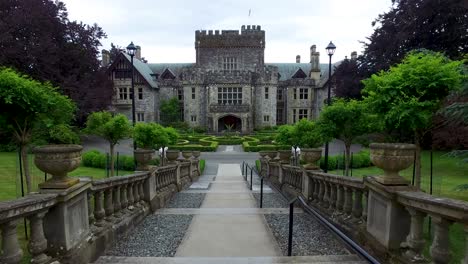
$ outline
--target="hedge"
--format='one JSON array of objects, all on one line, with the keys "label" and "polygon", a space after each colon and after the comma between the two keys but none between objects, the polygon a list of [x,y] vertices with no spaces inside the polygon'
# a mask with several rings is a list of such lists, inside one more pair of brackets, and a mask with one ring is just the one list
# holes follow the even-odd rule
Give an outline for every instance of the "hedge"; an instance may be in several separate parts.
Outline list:
[{"label": "hedge", "polygon": [[192,144],[182,145],[175,145],[169,146],[169,149],[174,149],[184,151],[196,151],[209,152],[213,152],[217,150],[218,144],[217,142],[213,142],[208,145],[209,146],[203,145]]},{"label": "hedge", "polygon": [[[91,150],[84,153],[82,157],[82,166],[88,167],[106,169],[107,161],[107,155],[96,150]],[[121,170],[134,171],[134,160],[133,156],[119,155],[118,162],[116,158],[114,165],[117,169]],[[160,160],[156,158],[152,160],[151,165],[158,165]]]},{"label": "hedge", "polygon": [[[354,168],[361,168],[368,167],[372,166],[372,163],[370,159],[370,154],[369,150],[362,150],[356,153],[353,153],[351,167]],[[339,155],[329,156],[328,163],[328,170],[331,170],[344,169],[344,156],[345,155],[341,154]],[[325,167],[324,161],[324,157],[322,156],[320,161],[320,165],[321,169],[324,169]]]},{"label": "hedge", "polygon": [[286,150],[290,149],[290,146],[284,145],[265,144],[257,145],[254,143],[255,147],[250,144],[252,142],[244,141],[242,144],[243,150],[246,152],[257,152],[262,151],[281,150]]}]

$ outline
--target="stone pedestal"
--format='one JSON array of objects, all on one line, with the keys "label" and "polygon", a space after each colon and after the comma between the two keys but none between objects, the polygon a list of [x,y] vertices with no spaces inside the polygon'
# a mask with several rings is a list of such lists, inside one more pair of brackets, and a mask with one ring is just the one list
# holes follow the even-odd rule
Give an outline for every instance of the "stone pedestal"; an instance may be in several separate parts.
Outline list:
[{"label": "stone pedestal", "polygon": [[91,182],[81,182],[65,190],[40,189],[40,193],[53,193],[58,194],[58,204],[50,209],[44,220],[44,232],[48,242],[48,250],[50,255],[54,256],[58,254],[65,255],[77,246],[89,233],[88,209],[87,192],[91,186]]},{"label": "stone pedestal", "polygon": [[399,249],[402,242],[404,242],[410,230],[411,220],[409,213],[404,207],[397,203],[395,192],[400,191],[415,191],[414,187],[410,186],[387,186],[380,183],[372,176],[365,178],[365,185],[369,188],[367,223],[367,231],[388,250]]}]

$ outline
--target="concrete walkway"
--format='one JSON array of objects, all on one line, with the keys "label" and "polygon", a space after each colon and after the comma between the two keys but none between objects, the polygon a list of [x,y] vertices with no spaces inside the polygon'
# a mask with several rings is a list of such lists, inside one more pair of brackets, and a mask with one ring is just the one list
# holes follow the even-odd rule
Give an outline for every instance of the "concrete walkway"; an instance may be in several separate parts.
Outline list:
[{"label": "concrete walkway", "polygon": [[249,208],[256,209],[256,203],[252,195],[248,189],[242,176],[239,164],[219,164],[216,177],[207,193],[200,210],[192,209],[195,215],[183,241],[176,252],[176,257],[244,257],[267,256],[282,256],[279,248],[264,219],[262,212],[258,210],[246,210]]}]

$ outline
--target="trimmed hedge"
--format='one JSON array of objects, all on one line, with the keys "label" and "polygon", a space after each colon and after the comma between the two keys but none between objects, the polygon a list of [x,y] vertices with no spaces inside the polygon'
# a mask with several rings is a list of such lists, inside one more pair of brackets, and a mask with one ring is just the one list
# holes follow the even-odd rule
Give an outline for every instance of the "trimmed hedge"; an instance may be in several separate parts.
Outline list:
[{"label": "trimmed hedge", "polygon": [[252,142],[244,141],[242,144],[243,150],[246,152],[257,152],[262,151],[281,150],[286,150],[290,149],[290,146],[285,145],[281,145],[267,144],[269,145],[259,144],[257,146],[256,142],[254,142],[254,146],[251,145]]},{"label": "trimmed hedge", "polygon": [[[106,169],[107,161],[107,155],[96,150],[92,150],[85,152],[82,156],[82,166],[88,167]],[[114,164],[116,169],[118,165],[118,170],[122,170],[133,171],[134,169],[134,160],[133,156],[119,155],[118,160],[116,159]],[[156,158],[151,161],[150,165],[159,165],[159,159]],[[117,156],[114,157],[117,158]]]},{"label": "trimmed hedge", "polygon": [[184,151],[196,151],[209,152],[213,152],[217,150],[218,144],[217,142],[213,142],[208,145],[199,145],[193,144],[181,145],[177,145],[169,146],[169,149],[172,149]]},{"label": "trimmed hedge", "polygon": [[[372,166],[372,163],[370,159],[370,154],[369,150],[362,150],[356,153],[353,153],[351,165],[352,168],[361,168],[368,167]],[[341,154],[339,155],[329,156],[328,163],[328,170],[344,169],[345,165],[344,164],[344,156],[345,155]],[[322,155],[320,162],[320,168],[323,169],[325,168],[324,159]]]}]

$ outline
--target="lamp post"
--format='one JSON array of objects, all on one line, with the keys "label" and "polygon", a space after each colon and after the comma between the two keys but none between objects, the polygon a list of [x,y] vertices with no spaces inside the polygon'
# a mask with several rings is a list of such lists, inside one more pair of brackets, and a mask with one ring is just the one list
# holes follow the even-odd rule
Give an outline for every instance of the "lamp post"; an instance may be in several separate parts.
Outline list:
[{"label": "lamp post", "polygon": [[[134,81],[134,73],[133,58],[137,49],[135,45],[134,45],[132,41],[127,47],[127,53],[131,58],[131,86],[132,106],[132,123],[134,127],[136,122],[135,105],[135,100]],[[134,139],[133,140],[133,147],[135,151],[136,149],[136,145]]]},{"label": "lamp post", "polygon": [[[336,48],[336,46],[330,40],[330,42],[326,48],[327,52],[327,53],[329,56],[329,72],[328,85],[327,102],[328,107],[331,103],[331,60]],[[324,159],[325,166],[324,171],[325,173],[328,172],[328,164],[329,148],[329,144],[330,143],[326,142],[325,149],[325,161]]]}]

